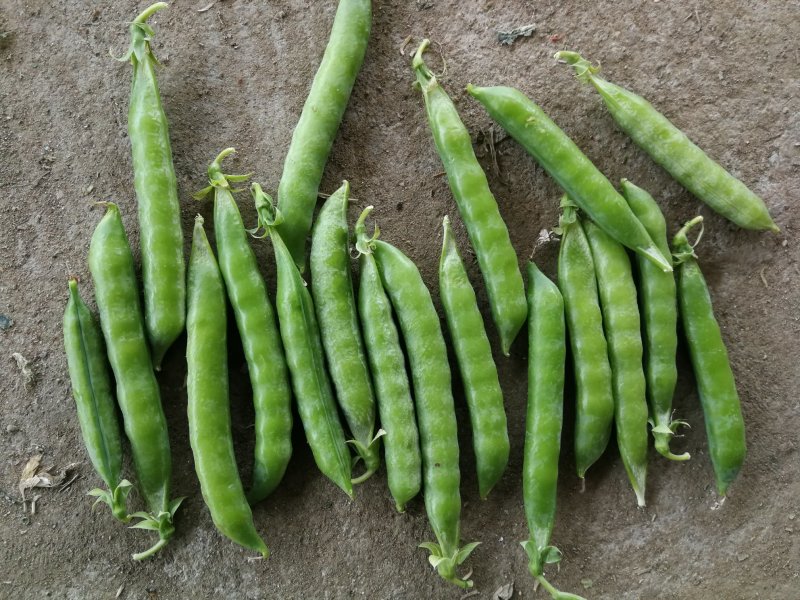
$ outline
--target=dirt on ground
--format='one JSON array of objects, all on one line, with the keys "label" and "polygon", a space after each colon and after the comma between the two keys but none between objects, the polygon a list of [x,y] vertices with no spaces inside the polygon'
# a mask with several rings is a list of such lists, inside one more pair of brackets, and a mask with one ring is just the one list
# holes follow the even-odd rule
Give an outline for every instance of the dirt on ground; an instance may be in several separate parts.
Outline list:
[{"label": "dirt on ground", "polygon": [[[705,216],[705,235],[698,249],[735,372],[747,427],[748,457],[723,506],[716,497],[702,416],[685,348],[680,348],[676,416],[692,423],[672,445],[693,460],[676,465],[651,452],[646,508],[638,509],[614,443],[587,475],[585,492],[574,473],[571,396],[567,398],[555,542],[565,554],[560,568],[547,571],[557,586],[593,599],[800,599],[800,461],[798,456],[800,301],[798,176],[800,172],[800,4],[795,0],[644,1],[376,0],[370,46],[320,188],[331,193],[345,177],[352,183],[351,223],[368,203],[386,238],[416,260],[439,308],[437,277],[442,215],[450,215],[487,323],[489,312],[479,272],[434,147],[420,96],[413,88],[409,54],[423,36],[435,40],[429,61],[462,112],[522,263],[532,256],[553,277],[558,244],[536,245],[539,232],[557,225],[560,189],[464,92],[467,83],[517,86],[541,105],[613,182],[626,177],[655,193],[672,231],[697,212]],[[129,556],[152,542],[148,532],[125,529],[104,508],[93,511],[86,492],[100,482],[87,459],[70,390],[61,332],[68,274],[79,276],[84,296],[92,298],[86,259],[90,236],[103,211],[96,201],[118,201],[137,257],[139,240],[126,121],[131,66],[111,59],[127,49],[127,23],[148,3],[0,0],[0,365],[0,597],[89,599],[282,598],[458,599],[464,592],[440,580],[417,545],[432,538],[421,497],[397,514],[381,471],[348,498],[317,471],[297,421],[292,462],[278,491],[254,509],[255,522],[273,554],[260,562],[216,532],[201,497],[187,437],[184,337],[172,347],[159,378],[173,446],[174,495],[185,495],[173,541],[156,558],[137,564]],[[211,220],[210,204],[192,200],[191,193],[205,186],[205,168],[224,146],[239,150],[228,169],[247,173],[275,192],[288,143],[328,37],[335,1],[177,0],[152,20],[163,102],[169,121],[187,243],[196,212]],[[558,49],[575,49],[602,65],[605,76],[645,96],[710,154],[764,198],[782,233],[745,232],[716,215],[679,186],[618,130],[597,94],[551,58]],[[520,492],[528,352],[523,335],[504,359],[490,327],[509,418],[512,452],[508,472],[486,501],[479,500],[465,403],[458,382],[455,387],[461,442],[463,540],[482,542],[467,562],[481,598],[509,598],[496,590],[513,583],[513,598],[539,598],[519,542],[528,536]],[[231,406],[237,454],[245,482],[250,476],[253,441],[251,395],[237,335],[230,329]],[[36,507],[22,503],[17,483],[29,458],[41,454],[44,468],[80,463],[58,488],[27,490]],[[273,291],[274,269],[269,242],[253,243]],[[509,46],[498,43],[497,32],[530,25],[536,30]],[[241,201],[245,223],[255,223],[253,206]]]}]

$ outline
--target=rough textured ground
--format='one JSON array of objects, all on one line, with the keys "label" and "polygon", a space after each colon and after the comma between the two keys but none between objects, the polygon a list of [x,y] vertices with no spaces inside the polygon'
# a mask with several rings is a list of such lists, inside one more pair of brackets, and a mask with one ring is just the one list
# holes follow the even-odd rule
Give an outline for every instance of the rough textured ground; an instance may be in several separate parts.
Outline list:
[{"label": "rough textured ground", "polygon": [[[467,83],[516,85],[537,100],[613,181],[626,176],[655,193],[673,229],[698,211],[706,216],[706,235],[699,249],[740,389],[747,426],[749,458],[725,505],[717,509],[701,413],[683,348],[675,410],[694,425],[674,446],[693,455],[689,464],[671,464],[652,453],[646,510],[638,510],[614,447],[588,474],[586,493],[579,493],[570,447],[572,410],[568,410],[555,540],[566,558],[552,580],[562,588],[605,599],[784,599],[800,597],[799,412],[798,174],[800,170],[799,3],[795,0],[690,2],[450,1],[376,0],[370,48],[324,177],[322,191],[331,192],[344,177],[352,183],[352,219],[370,202],[386,238],[409,252],[435,291],[442,215],[456,213],[409,69],[409,56],[400,51],[407,36],[430,36],[437,42],[430,60],[452,94],[472,132],[522,262],[531,255],[538,232],[556,223],[559,189],[512,140],[499,141],[495,171],[482,142],[492,123],[463,90]],[[0,312],[14,321],[0,336],[0,598],[115,598],[459,598],[461,592],[439,581],[416,544],[432,538],[420,498],[402,515],[395,513],[382,473],[359,488],[352,502],[318,473],[300,434],[286,480],[275,495],[255,509],[255,519],[274,553],[267,562],[247,562],[248,554],[216,533],[200,496],[187,439],[182,338],[169,353],[161,382],[173,446],[175,494],[186,495],[174,541],[155,559],[137,565],[128,556],[151,541],[146,533],[124,529],[103,510],[92,513],[86,491],[98,482],[84,454],[69,386],[60,328],[68,273],[79,275],[85,296],[92,290],[85,261],[89,238],[102,213],[94,201],[119,201],[134,248],[138,243],[126,121],[130,68],[108,57],[126,48],[127,22],[147,4],[139,2],[50,2],[1,0],[0,10],[0,182],[4,195],[0,224]],[[235,166],[275,189],[290,136],[326,41],[335,1],[284,0],[272,2],[220,1],[202,13],[206,0],[179,0],[154,19],[163,98],[170,125],[187,237],[194,213],[211,214],[189,196],[204,185],[205,167],[223,146],[240,150]],[[619,132],[595,94],[550,57],[560,48],[576,49],[601,62],[608,77],[645,95],[710,153],[764,197],[783,232],[778,235],[742,232],[694,200]],[[468,562],[482,598],[513,581],[516,597],[537,597],[519,543],[526,535],[520,479],[524,425],[526,350],[524,339],[515,344],[510,360],[498,357],[514,449],[507,474],[486,502],[479,501],[463,399],[457,395],[462,438],[463,538],[483,542]],[[80,461],[79,478],[64,491],[39,490],[36,515],[26,515],[16,487],[24,464],[39,452],[48,466]],[[231,337],[232,411],[242,472],[248,478],[252,441],[250,395],[236,336]],[[510,47],[498,45],[495,31],[534,23],[537,31]],[[550,275],[554,272],[555,245],[537,249],[535,258]],[[15,351],[27,358],[34,379],[28,386],[11,356]],[[268,244],[256,245],[268,279],[274,283]],[[488,316],[475,260],[468,264]],[[463,225],[455,219],[460,247],[468,248]],[[254,210],[242,202],[245,221],[254,221]]]}]

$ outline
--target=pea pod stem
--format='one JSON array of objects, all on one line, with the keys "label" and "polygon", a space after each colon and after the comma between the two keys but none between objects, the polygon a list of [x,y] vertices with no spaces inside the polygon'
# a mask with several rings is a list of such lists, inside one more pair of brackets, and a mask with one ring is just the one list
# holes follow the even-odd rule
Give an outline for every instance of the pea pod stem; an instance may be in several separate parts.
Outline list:
[{"label": "pea pod stem", "polygon": [[555,54],[556,59],[574,67],[578,80],[591,83],[600,94],[615,121],[626,134],[658,164],[694,195],[720,214],[743,228],[749,229],[779,231],[762,199],[700,149],[678,128],[641,96],[605,80],[597,75],[600,69],[575,52],[561,51]]}]

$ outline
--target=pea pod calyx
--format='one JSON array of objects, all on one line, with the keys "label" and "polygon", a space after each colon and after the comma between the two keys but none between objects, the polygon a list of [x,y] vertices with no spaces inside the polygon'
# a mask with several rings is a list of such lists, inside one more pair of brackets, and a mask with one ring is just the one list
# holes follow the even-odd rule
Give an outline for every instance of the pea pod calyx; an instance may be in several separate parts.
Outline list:
[{"label": "pea pod calyx", "polygon": [[101,502],[106,504],[110,507],[115,518],[124,523],[130,522],[132,516],[127,513],[127,498],[134,485],[128,480],[123,478],[114,489],[108,490],[97,488],[91,490],[86,494],[96,498],[94,506]]},{"label": "pea pod calyx", "polygon": [[155,514],[142,511],[131,514],[130,518],[137,518],[142,519],[137,523],[129,528],[134,529],[141,529],[157,531],[159,535],[159,541],[145,551],[138,553],[132,555],[135,560],[143,560],[152,556],[167,544],[174,534],[175,530],[173,522],[175,514],[185,497],[179,497],[170,502],[168,511],[163,511],[155,515]]},{"label": "pea pod calyx", "polygon": [[443,556],[443,552],[440,545],[434,542],[422,542],[418,547],[426,549],[431,553],[428,558],[429,562],[443,579],[464,589],[469,589],[473,587],[472,580],[459,578],[456,574],[456,568],[463,563],[481,542],[475,542],[469,543],[456,550],[452,556]]},{"label": "pea pod calyx", "polygon": [[168,7],[167,2],[158,2],[153,4],[140,13],[130,24],[130,29],[131,41],[128,51],[122,56],[116,59],[121,62],[126,62],[130,60],[133,64],[144,62],[150,59],[156,65],[160,64],[152,53],[150,43],[155,34],[151,26],[146,22],[152,15],[161,10]]}]

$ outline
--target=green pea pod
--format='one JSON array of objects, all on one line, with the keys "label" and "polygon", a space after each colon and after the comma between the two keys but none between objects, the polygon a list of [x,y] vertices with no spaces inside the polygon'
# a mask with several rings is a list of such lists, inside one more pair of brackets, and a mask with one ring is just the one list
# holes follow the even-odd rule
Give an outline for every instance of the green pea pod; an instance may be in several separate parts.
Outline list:
[{"label": "green pea pod", "polygon": [[690,229],[702,222],[702,217],[696,217],[684,225],[675,236],[673,242],[673,252],[678,268],[678,297],[680,313],[704,415],[710,455],[715,474],[717,490],[721,497],[725,495],[730,484],[738,475],[746,454],[745,428],[734,377],[718,323],[714,315],[709,290],[697,261],[693,246],[689,244],[687,236]]},{"label": "green pea pod", "polygon": [[202,494],[217,529],[230,539],[246,548],[259,552],[265,559],[270,552],[254,527],[252,514],[238,474],[232,438],[228,387],[226,305],[225,290],[220,272],[203,227],[203,218],[198,216],[195,221],[188,277],[187,348],[187,382],[189,437]]},{"label": "green pea pod", "polygon": [[559,51],[554,57],[573,66],[580,81],[591,83],[600,94],[615,121],[626,134],[658,164],[666,170],[687,189],[717,212],[741,227],[748,229],[779,231],[762,199],[753,192],[695,145],[688,137],[642,97],[597,76],[599,69],[573,51]]},{"label": "green pea pod", "polygon": [[248,242],[248,236],[229,184],[248,179],[247,175],[227,175],[222,173],[221,161],[236,150],[229,148],[220,153],[208,168],[209,186],[194,196],[199,198],[214,190],[214,228],[220,269],[237,324],[250,377],[255,415],[255,452],[252,487],[248,493],[249,502],[256,503],[273,492],[283,477],[292,453],[291,434],[292,426],[291,389],[281,340],[270,299],[254,253]]},{"label": "green pea pod", "polygon": [[528,555],[530,572],[555,599],[580,598],[557,590],[543,577],[545,564],[559,563],[561,559],[561,552],[550,543],[556,512],[558,469],[563,412],[566,351],[566,332],[563,298],[556,285],[545,276],[532,261],[528,263],[528,327],[529,345],[528,368],[528,398],[523,466],[523,498],[530,536],[522,545]]},{"label": "green pea pod", "polygon": [[116,382],[117,400],[123,415],[125,431],[130,444],[138,479],[138,487],[148,504],[150,512],[138,512],[130,515],[143,520],[132,527],[158,531],[160,540],[149,550],[133,555],[136,560],[147,558],[162,548],[174,534],[173,517],[183,498],[170,501],[171,457],[167,426],[145,333],[132,254],[118,208],[114,203],[106,203],[107,211],[92,235],[88,257],[90,271],[93,279],[101,327],[105,340],[108,356]]},{"label": "green pea pod", "polygon": [[95,470],[109,490],[93,489],[88,493],[108,505],[118,520],[128,523],[127,496],[133,484],[122,478],[122,449],[119,426],[102,335],[98,325],[78,292],[77,282],[74,278],[69,280],[69,298],[65,311],[63,323],[63,334],[72,390],[76,405],[81,431],[90,460]]},{"label": "green pea pod", "polygon": [[185,271],[180,208],[166,117],[162,105],[155,70],[158,64],[152,52],[151,42],[155,32],[145,21],[168,4],[159,1],[146,9],[130,24],[131,43],[129,51],[121,60],[131,60],[133,73],[128,119],[128,131],[131,144],[134,181],[138,205],[145,317],[145,324],[155,367],[159,370],[165,352],[183,330],[185,323]]},{"label": "green pea pod", "polygon": [[364,462],[365,472],[354,481],[363,482],[378,469],[380,462],[380,434],[375,436],[375,400],[360,330],[351,272],[347,217],[349,183],[345,182],[323,205],[313,228],[310,261],[312,284],[311,290],[327,362],[338,400],[354,438],[350,442]]},{"label": "green pea pod", "polygon": [[372,239],[367,236],[365,230],[365,220],[373,207],[369,206],[362,213],[355,226],[356,246],[359,252],[360,271],[358,297],[358,309],[371,371],[382,429],[388,485],[398,511],[403,512],[407,503],[419,493],[421,486],[421,461],[419,437],[409,381],[402,349],[390,302],[383,287],[377,265],[370,246]]},{"label": "green pea pod", "polygon": [[575,204],[612,237],[627,247],[651,260],[663,270],[672,271],[671,261],[662,254],[611,182],[603,175],[575,144],[548,116],[544,111],[518,90],[507,87],[479,87],[467,85],[468,92],[481,103],[493,119],[499,123],[513,138],[518,141],[556,181]]},{"label": "green pea pod", "polygon": [[591,250],[597,282],[612,375],[616,437],[622,460],[640,506],[645,506],[648,436],[647,432],[648,410],[646,399],[646,385],[643,366],[643,346],[637,296],[630,260],[624,247],[589,220],[584,220],[583,225]]},{"label": "green pea pod", "polygon": [[259,217],[259,226],[265,229],[273,245],[277,270],[276,304],[280,329],[299,414],[316,463],[322,473],[329,478],[352,498],[351,461],[329,377],[324,365],[324,354],[312,298],[288,249],[277,230],[282,218],[281,214],[272,204],[271,198],[264,193],[258,184],[254,183],[251,187]]},{"label": "green pea pod", "polygon": [[429,292],[413,262],[395,247],[372,236],[369,246],[376,259],[381,278],[398,319],[408,356],[415,397],[422,455],[425,506],[428,518],[438,543],[426,542],[419,545],[430,552],[429,562],[444,579],[464,588],[472,587],[472,582],[456,576],[456,568],[465,560],[478,544],[471,543],[460,548],[460,517],[461,505],[458,437],[447,352],[439,320]]},{"label": "green pea pod", "polygon": [[447,175],[449,184],[476,255],[486,288],[493,319],[500,336],[502,353],[508,356],[511,344],[524,324],[527,314],[524,286],[516,254],[512,246],[507,228],[500,214],[497,203],[489,188],[486,176],[475,155],[469,133],[459,117],[456,107],[421,58],[430,41],[424,40],[415,54],[412,65],[416,75],[417,84],[423,95],[429,122],[436,147]]},{"label": "green pea pod", "polygon": [[[647,396],[650,407],[652,431],[657,451],[668,459],[679,461],[689,460],[689,453],[675,455],[670,450],[669,443],[679,426],[686,425],[686,421],[672,420],[672,401],[677,381],[676,355],[678,342],[677,333],[677,307],[675,278],[673,274],[663,272],[648,261],[637,256],[639,275],[639,294],[644,332],[645,354],[645,374],[647,385]],[[662,251],[666,253],[669,249],[666,232],[666,223],[662,212],[650,194],[624,178],[621,182],[622,193],[634,212]]]},{"label": "green pea pod", "polygon": [[502,390],[481,314],[478,309],[476,296],[459,255],[448,217],[444,216],[443,224],[443,245],[439,268],[440,294],[463,385],[471,421],[480,497],[485,498],[503,474],[508,463],[510,449]]},{"label": "green pea pod", "polygon": [[306,239],[310,230],[319,187],[330,150],[344,114],[356,77],[364,60],[371,27],[372,11],[371,0],[340,0],[327,46],[313,82],[291,141],[280,180],[278,198],[283,221],[278,230],[300,271],[305,269]]},{"label": "green pea pod", "polygon": [[612,387],[612,377],[607,344],[604,333],[594,265],[590,246],[574,208],[565,197],[562,201],[563,213],[560,221],[561,241],[558,264],[558,284],[564,299],[566,318],[573,359],[576,384],[575,454],[578,477],[583,478],[587,469],[602,455],[609,441],[614,414],[614,403]]}]

